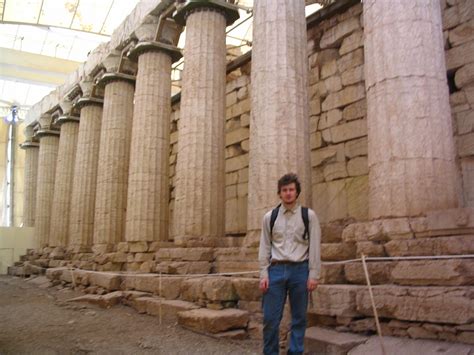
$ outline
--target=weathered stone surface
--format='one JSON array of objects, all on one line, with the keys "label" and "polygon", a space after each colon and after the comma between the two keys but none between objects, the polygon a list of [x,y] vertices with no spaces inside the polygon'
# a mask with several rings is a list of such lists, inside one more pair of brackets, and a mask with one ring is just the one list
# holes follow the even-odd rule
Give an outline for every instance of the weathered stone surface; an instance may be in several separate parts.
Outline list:
[{"label": "weathered stone surface", "polygon": [[462,88],[465,86],[474,82],[474,63],[470,63],[458,69],[455,74],[455,83],[458,88]]},{"label": "weathered stone surface", "polygon": [[474,39],[464,43],[458,46],[452,48],[446,51],[446,69],[451,70],[456,69],[466,64],[474,62]]},{"label": "weathered stone surface", "polygon": [[123,296],[123,291],[116,291],[103,295],[86,295],[78,297],[68,300],[70,302],[85,302],[97,305],[103,308],[109,308],[120,303],[121,299]]},{"label": "weathered stone surface", "polygon": [[364,289],[364,286],[334,285],[321,285],[312,293],[313,301],[313,307],[308,311],[319,315],[338,316],[344,316],[351,317],[360,315],[356,308],[356,295]]},{"label": "weathered stone surface", "polygon": [[405,256],[436,255],[472,254],[474,251],[474,239],[472,235],[468,235],[464,236],[441,237],[431,238],[426,238],[402,240],[394,240],[390,241],[384,245],[386,251],[389,256]]},{"label": "weathered stone surface", "polygon": [[326,147],[316,150],[311,153],[311,160],[312,166],[319,166],[325,163],[340,162],[345,162],[344,151],[344,145],[342,144],[337,145],[330,145]]},{"label": "weathered stone surface", "polygon": [[364,119],[357,120],[351,121],[347,123],[338,125],[330,128],[332,141],[335,143],[346,141],[356,138],[362,137],[367,135],[367,121]]},{"label": "weathered stone surface", "polygon": [[456,46],[469,41],[474,37],[474,19],[472,19],[465,23],[460,25],[453,29],[449,31],[448,39],[452,47]]},{"label": "weathered stone surface", "polygon": [[313,206],[320,220],[320,223],[326,223],[347,217],[347,192],[345,182],[343,179],[313,185]]},{"label": "weathered stone surface", "polygon": [[472,111],[467,111],[461,112],[456,114],[457,132],[460,135],[469,133],[474,131],[474,110],[470,110]]},{"label": "weathered stone surface", "polygon": [[[472,296],[473,287],[420,287],[398,286],[373,286],[373,292],[376,306],[379,317],[392,318],[411,321],[422,321],[440,323],[462,324],[472,322],[474,318],[474,312]],[[357,294],[357,311],[367,316],[372,316],[373,314],[369,293],[367,289],[361,289]]]},{"label": "weathered stone surface", "polygon": [[376,242],[366,241],[368,242],[357,242],[356,245],[356,254],[359,258],[363,253],[366,256],[371,256],[375,257],[379,256],[386,256],[385,253],[384,245]]},{"label": "weathered stone surface", "polygon": [[342,85],[346,86],[350,85],[355,84],[364,80],[364,67],[365,66],[362,65],[349,69],[343,73],[341,77],[342,81]]},{"label": "weathered stone surface", "polygon": [[320,47],[324,49],[325,48],[337,48],[341,44],[342,40],[356,30],[360,28],[360,23],[358,17],[352,17],[347,20],[340,23],[326,31],[324,33],[320,41]]},{"label": "weathered stone surface", "polygon": [[305,345],[305,352],[319,354],[347,354],[347,352],[356,346],[365,342],[368,338],[363,336],[347,333],[343,333],[319,327],[311,327],[306,330],[304,343]]},{"label": "weathered stone surface", "polygon": [[195,309],[197,310],[184,311],[178,313],[178,324],[184,327],[200,332],[218,333],[233,329],[246,328],[249,320],[249,314],[245,311],[234,309],[215,310],[205,309]]},{"label": "weathered stone surface", "polygon": [[255,278],[233,278],[232,281],[235,290],[237,294],[239,300],[250,301],[259,301],[262,295],[260,290],[258,286],[259,284],[259,280]]},{"label": "weathered stone surface", "polygon": [[322,103],[322,111],[328,111],[332,109],[347,105],[360,100],[365,97],[365,87],[361,83],[356,85],[348,86],[342,90],[336,93],[329,94],[326,98]]},{"label": "weathered stone surface", "polygon": [[202,285],[202,292],[205,298],[212,301],[230,301],[237,300],[238,296],[234,288],[231,278],[216,277],[201,279]]},{"label": "weathered stone surface", "polygon": [[474,133],[470,133],[465,135],[459,136],[457,138],[458,153],[460,157],[465,157],[469,156],[474,155]]},{"label": "weathered stone surface", "polygon": [[339,73],[343,73],[352,68],[363,65],[364,63],[364,52],[362,48],[360,48],[356,50],[347,54],[342,57],[337,61],[338,69]]},{"label": "weathered stone surface", "polygon": [[160,316],[160,313],[163,318],[169,318],[176,319],[178,312],[188,311],[191,310],[200,308],[193,303],[180,300],[170,300],[152,299],[148,299],[146,303],[146,313],[155,316]]},{"label": "weathered stone surface", "polygon": [[349,160],[347,164],[347,171],[349,176],[354,176],[367,175],[368,173],[368,162],[367,157],[356,157],[354,158]]},{"label": "weathered stone surface", "polygon": [[348,176],[348,173],[346,168],[346,164],[343,162],[335,162],[337,163],[333,163],[325,165],[323,169],[323,173],[325,181],[329,181],[338,179],[343,178]]},{"label": "weathered stone surface", "polygon": [[89,280],[90,284],[102,287],[103,288],[110,291],[119,290],[121,285],[122,279],[121,281],[121,276],[113,274],[91,272],[89,275]]},{"label": "weathered stone surface", "polygon": [[191,261],[213,261],[213,248],[161,248],[156,254],[157,260],[168,260]]},{"label": "weathered stone surface", "polygon": [[342,264],[333,263],[329,262],[324,262],[321,267],[320,284],[341,284],[345,283],[344,270],[344,265]]},{"label": "weathered stone surface", "polygon": [[[391,273],[394,268],[396,263],[392,262],[367,262],[367,267],[371,284],[384,284],[391,283]],[[366,277],[364,272],[362,262],[358,262],[356,263],[350,263],[344,265],[344,273],[346,278],[350,283],[359,284],[367,284]]]},{"label": "weathered stone surface", "polygon": [[467,259],[455,259],[451,260],[430,260],[408,261],[401,261],[396,264],[392,271],[392,279],[394,283],[405,285],[426,286],[432,285],[447,286],[470,285],[474,284],[474,261]]},{"label": "weathered stone surface", "polygon": [[188,279],[184,280],[181,284],[180,298],[184,300],[191,302],[206,298],[203,292],[203,284],[202,279],[198,278]]},{"label": "weathered stone surface", "polygon": [[219,338],[231,339],[238,340],[242,340],[247,338],[248,337],[248,333],[243,329],[235,329],[237,330],[232,330],[215,334],[213,335]]},{"label": "weathered stone surface", "polygon": [[355,257],[355,245],[352,243],[321,243],[321,259],[327,261],[333,261],[350,259]]},{"label": "weathered stone surface", "polygon": [[[448,355],[468,355],[471,351],[471,347],[463,344],[429,340],[420,341],[412,339],[384,336],[383,341],[386,354],[433,354],[442,353]],[[368,341],[352,349],[349,353],[351,355],[356,355],[377,354],[381,353],[380,346],[380,340],[378,336],[371,336]]]},{"label": "weathered stone surface", "polygon": [[46,273],[45,274],[48,279],[53,280],[59,280],[62,273],[68,270],[68,269],[64,267],[61,267],[57,268],[50,268],[46,269]]}]

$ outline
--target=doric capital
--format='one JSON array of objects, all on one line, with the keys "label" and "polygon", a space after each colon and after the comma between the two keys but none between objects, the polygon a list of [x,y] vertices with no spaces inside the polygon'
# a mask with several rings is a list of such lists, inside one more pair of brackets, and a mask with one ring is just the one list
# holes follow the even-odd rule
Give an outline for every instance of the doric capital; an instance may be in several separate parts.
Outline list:
[{"label": "doric capital", "polygon": [[182,58],[182,53],[178,48],[168,44],[157,42],[150,41],[148,42],[141,42],[136,45],[132,48],[128,54],[128,57],[132,60],[137,61],[139,56],[143,53],[151,51],[160,51],[164,52],[169,55],[172,59],[172,64]]},{"label": "doric capital", "polygon": [[104,86],[109,83],[115,81],[126,81],[130,82],[134,84],[136,79],[136,77],[132,75],[125,74],[119,73],[104,73],[97,83],[97,85],[102,86]]},{"label": "doric capital", "polygon": [[175,21],[179,24],[185,26],[187,17],[190,13],[204,9],[208,9],[221,12],[225,17],[227,22],[227,26],[233,24],[240,16],[237,7],[225,1],[221,0],[188,0],[179,8],[174,17]]},{"label": "doric capital", "polygon": [[69,122],[75,122],[79,123],[79,117],[70,115],[60,115],[56,121],[56,123],[59,127],[60,126],[64,123]]}]

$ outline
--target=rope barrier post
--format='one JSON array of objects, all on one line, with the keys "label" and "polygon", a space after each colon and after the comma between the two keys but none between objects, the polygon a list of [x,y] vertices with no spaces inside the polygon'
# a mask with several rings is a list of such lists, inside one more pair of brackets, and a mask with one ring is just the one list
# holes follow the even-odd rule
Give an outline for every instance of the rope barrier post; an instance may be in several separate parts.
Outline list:
[{"label": "rope barrier post", "polygon": [[162,274],[160,270],[159,277],[159,294],[160,298],[159,305],[159,321],[160,327],[162,324],[162,299],[161,301],[162,293]]},{"label": "rope barrier post", "polygon": [[379,321],[378,314],[375,303],[374,297],[372,292],[372,288],[366,263],[365,255],[361,253],[361,257],[364,271],[367,283],[370,298],[374,314],[377,330],[380,342],[382,353],[384,355],[386,354],[384,345],[382,337],[382,333]]}]

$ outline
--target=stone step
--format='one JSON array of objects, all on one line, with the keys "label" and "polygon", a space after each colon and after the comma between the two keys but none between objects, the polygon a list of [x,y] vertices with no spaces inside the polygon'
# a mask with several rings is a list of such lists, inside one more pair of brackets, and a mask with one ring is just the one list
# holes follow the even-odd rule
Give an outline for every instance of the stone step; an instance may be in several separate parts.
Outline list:
[{"label": "stone step", "polygon": [[304,343],[305,345],[305,354],[347,354],[352,349],[358,345],[365,343],[368,339],[368,337],[362,336],[356,334],[339,332],[321,327],[311,327],[306,330]]},{"label": "stone step", "polygon": [[186,328],[197,332],[215,334],[237,329],[246,329],[249,321],[249,313],[245,311],[234,309],[213,310],[202,308],[193,310],[178,312],[178,324]]},{"label": "stone step", "polygon": [[[459,325],[471,323],[474,319],[474,301],[472,297],[474,286],[451,286],[447,287],[435,286],[430,287],[420,286],[374,285],[373,292],[376,306],[379,317],[390,319],[410,321],[453,324]],[[366,286],[352,285],[320,285],[312,295],[312,305],[309,311],[319,316],[354,317],[372,317],[373,314],[368,290]]]},{"label": "stone step", "polygon": [[21,277],[26,275],[25,270],[23,266],[9,266],[7,269],[7,274],[11,276],[19,276]]}]

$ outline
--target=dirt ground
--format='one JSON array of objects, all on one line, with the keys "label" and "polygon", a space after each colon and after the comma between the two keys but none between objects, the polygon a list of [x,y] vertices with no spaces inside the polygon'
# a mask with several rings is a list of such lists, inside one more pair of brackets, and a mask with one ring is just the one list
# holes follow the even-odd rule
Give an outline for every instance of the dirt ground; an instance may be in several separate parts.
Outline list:
[{"label": "dirt ground", "polygon": [[161,326],[157,317],[137,313],[131,308],[121,305],[108,309],[103,309],[96,306],[67,302],[67,300],[83,294],[67,288],[61,289],[57,287],[41,288],[32,281],[27,281],[17,277],[0,276],[0,354],[170,354],[258,354],[262,351],[259,342],[248,340],[236,340],[218,339],[188,331],[175,324],[163,322]]}]

